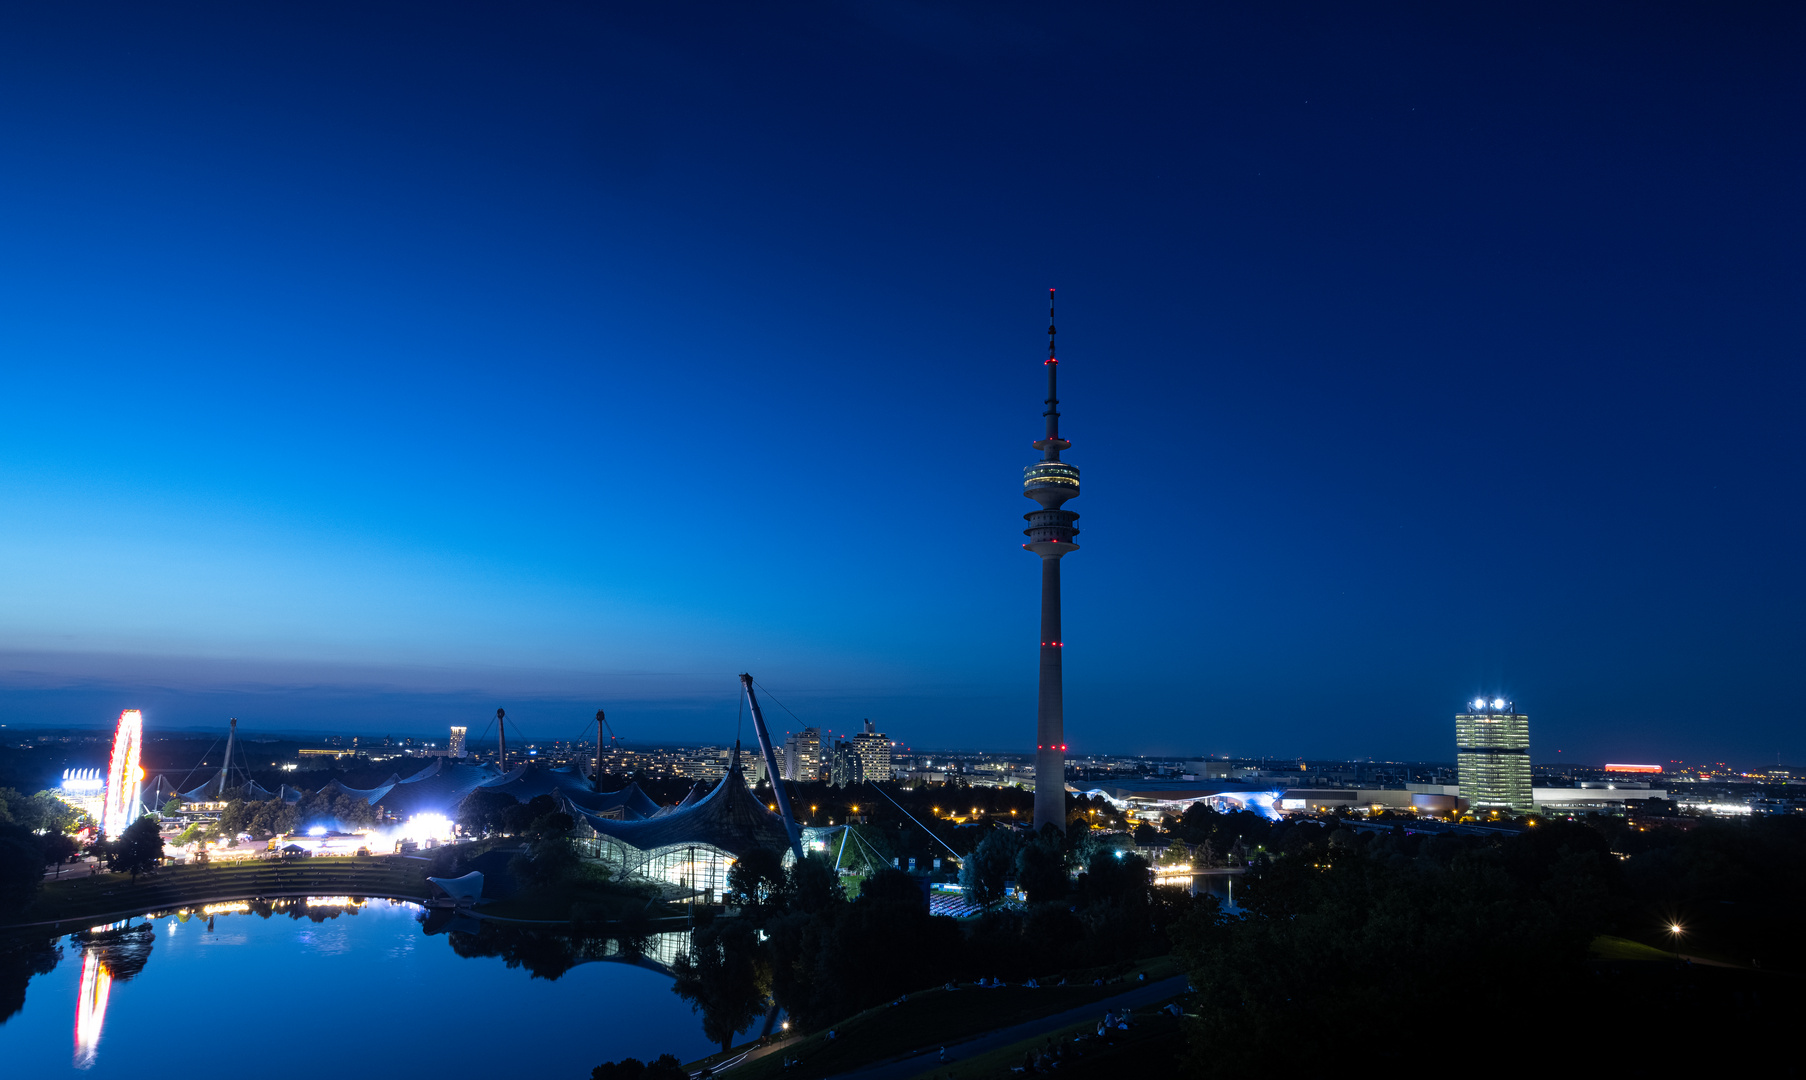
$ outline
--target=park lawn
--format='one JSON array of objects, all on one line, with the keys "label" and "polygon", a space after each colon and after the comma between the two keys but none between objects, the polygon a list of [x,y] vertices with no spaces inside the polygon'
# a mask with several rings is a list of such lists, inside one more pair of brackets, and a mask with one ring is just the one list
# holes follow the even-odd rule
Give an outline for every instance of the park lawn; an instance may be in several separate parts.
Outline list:
[{"label": "park lawn", "polygon": [[1619,961],[1649,961],[1674,962],[1676,957],[1674,952],[1653,947],[1625,938],[1608,935],[1601,935],[1593,940],[1589,949],[1590,956],[1596,959]]},{"label": "park lawn", "polygon": [[[1123,967],[1123,979],[1098,987],[1073,977],[1074,985],[1033,989],[1017,986],[989,990],[964,983],[956,990],[933,989],[912,994],[900,1005],[880,1005],[831,1026],[837,1038],[829,1040],[824,1029],[789,1043],[781,1050],[732,1069],[733,1080],[764,1080],[782,1075],[820,1077],[955,1042],[1123,993],[1136,983],[1135,975],[1145,972],[1150,982],[1179,974],[1183,969],[1175,957],[1165,956]],[[783,1067],[784,1058],[798,1059],[800,1067],[787,1072]],[[687,1066],[693,1072],[716,1059],[712,1058]],[[1080,973],[1088,979],[1099,973]]]},{"label": "park lawn", "polygon": [[384,856],[327,856],[286,861],[217,862],[209,865],[167,867],[139,877],[135,884],[127,874],[109,873],[46,882],[31,904],[7,919],[10,926],[49,921],[77,922],[105,915],[136,914],[175,909],[210,900],[305,892],[321,895],[364,895],[420,898],[428,895],[425,861]]},{"label": "park lawn", "polygon": [[[1074,1042],[1079,1036],[1094,1034],[1100,1016],[970,1058],[926,1069],[910,1080],[927,1080],[956,1071],[961,1080],[1009,1080],[1013,1069],[1020,1068],[1026,1053],[1039,1053],[1051,1044],[1062,1046],[1066,1055],[1058,1065],[1059,1076],[1111,1078],[1162,1076],[1174,1073],[1185,1041],[1179,1018],[1159,1010],[1180,997],[1132,1010],[1130,1030],[1108,1045],[1090,1039],[1081,1045]],[[1076,1046],[1083,1050],[1084,1057],[1075,1058],[1071,1056]]]}]

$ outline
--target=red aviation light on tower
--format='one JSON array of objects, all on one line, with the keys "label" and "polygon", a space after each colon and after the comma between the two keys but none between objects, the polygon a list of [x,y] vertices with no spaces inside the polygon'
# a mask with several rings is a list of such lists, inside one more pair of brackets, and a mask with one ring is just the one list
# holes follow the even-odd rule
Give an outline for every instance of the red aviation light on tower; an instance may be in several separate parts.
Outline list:
[{"label": "red aviation light on tower", "polygon": [[123,710],[117,722],[105,793],[103,799],[102,828],[107,840],[115,839],[136,819],[139,809],[140,784],[142,776],[140,765],[142,737],[142,715],[139,709]]}]

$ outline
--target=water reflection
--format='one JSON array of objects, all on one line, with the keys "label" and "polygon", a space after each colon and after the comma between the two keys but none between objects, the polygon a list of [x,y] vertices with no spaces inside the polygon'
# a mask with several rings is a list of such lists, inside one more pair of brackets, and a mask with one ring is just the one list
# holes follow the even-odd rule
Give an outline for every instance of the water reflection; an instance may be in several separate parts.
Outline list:
[{"label": "water reflection", "polygon": [[89,1068],[96,1059],[113,982],[129,981],[144,969],[152,950],[155,934],[148,922],[133,926],[127,920],[71,935],[71,941],[83,945],[83,967],[79,984],[76,1010],[74,1063],[77,1068]]},{"label": "water reflection", "polygon": [[34,976],[46,975],[55,969],[62,958],[61,935],[37,935],[22,934],[0,936],[0,1025],[23,1009],[28,985]]},{"label": "water reflection", "polygon": [[82,974],[78,994],[75,1033],[75,1054],[74,1063],[77,1068],[86,1068],[92,1065],[97,1056],[112,979],[104,964],[94,950],[84,950]]},{"label": "water reflection", "polygon": [[557,931],[482,920],[446,909],[436,909],[425,914],[422,927],[427,934],[445,934],[453,951],[466,958],[498,957],[510,968],[523,968],[534,978],[556,980],[578,964],[593,962],[627,963],[669,974],[677,957],[688,950],[690,934],[686,931],[605,936]]},{"label": "water reflection", "polygon": [[[213,949],[271,940],[254,932],[256,923],[284,916],[303,923],[291,939],[316,956],[355,952],[360,941],[375,962],[388,964],[418,949],[433,952],[426,936],[442,936],[451,954],[468,959],[494,958],[539,980],[557,981],[579,965],[600,962],[629,965],[669,976],[673,962],[689,948],[688,932],[601,935],[483,920],[448,910],[426,910],[408,902],[347,896],[321,896],[301,898],[228,901],[174,911],[158,912],[68,935],[67,947],[80,950],[80,979],[71,979],[75,1000],[73,1067],[90,1071],[101,1059],[101,1042],[118,984],[128,982],[145,970],[160,932],[172,948],[180,934],[192,964],[204,954],[225,957]],[[33,978],[50,974],[64,955],[63,936],[0,936],[0,1026],[24,1008],[26,989]],[[421,927],[412,935],[350,936],[351,926],[334,927],[329,934],[323,924],[355,916],[374,905],[411,914]],[[144,1021],[127,1013],[126,1028],[115,1034],[109,1056],[133,1051],[132,1025]],[[233,950],[229,964],[252,962],[253,954]],[[671,1012],[681,1016],[690,1012],[673,998]]]},{"label": "water reflection", "polygon": [[1222,910],[1238,916],[1242,911],[1236,900],[1236,882],[1240,872],[1234,871],[1215,870],[1195,873],[1191,880],[1191,891],[1194,896],[1212,896],[1216,898]]}]

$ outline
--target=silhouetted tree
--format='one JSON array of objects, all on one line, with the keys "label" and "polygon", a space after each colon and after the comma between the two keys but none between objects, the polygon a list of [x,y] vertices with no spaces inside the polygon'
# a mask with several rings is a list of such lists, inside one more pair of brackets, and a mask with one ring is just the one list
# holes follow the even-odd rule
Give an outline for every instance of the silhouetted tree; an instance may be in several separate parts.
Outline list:
[{"label": "silhouetted tree", "polygon": [[25,828],[15,824],[0,825],[0,912],[11,912],[23,908],[35,898],[41,885],[45,860],[41,839]]},{"label": "silhouetted tree", "polygon": [[791,897],[790,880],[784,868],[781,853],[761,848],[743,855],[730,867],[724,903],[741,908],[741,916],[762,925],[769,917],[788,908]]},{"label": "silhouetted tree", "polygon": [[457,821],[465,833],[471,835],[482,835],[504,831],[504,812],[519,806],[518,801],[508,794],[479,788],[467,795],[458,808]]},{"label": "silhouetted tree", "polygon": [[996,828],[987,833],[961,866],[960,881],[968,897],[981,906],[987,906],[1002,897],[1006,881],[1015,869],[1016,857],[1026,842],[1023,835],[1014,829]]},{"label": "silhouetted tree", "polygon": [[127,827],[116,840],[108,842],[105,847],[105,856],[109,869],[131,873],[134,883],[140,874],[154,870],[163,856],[163,842],[159,834],[159,824],[156,818],[145,814]]},{"label": "silhouetted tree", "polygon": [[[1257,858],[1240,894],[1245,915],[1233,919],[1209,901],[1173,930],[1199,993],[1192,1063],[1212,1075],[1245,1075],[1281,1044],[1301,1060],[1325,1059],[1359,1042],[1377,1060],[1418,1060],[1429,1048],[1421,1040],[1382,1045],[1368,1037],[1403,1015],[1428,1015],[1445,1006],[1450,988],[1461,987],[1462,1001],[1487,1014],[1504,1015],[1539,994],[1560,997],[1581,992],[1587,946],[1602,927],[1603,912],[1589,901],[1610,871],[1589,853],[1537,839],[1483,847],[1457,839],[1453,849],[1423,844],[1414,858],[1387,839],[1352,833],[1332,846],[1329,832],[1300,826],[1279,841],[1283,855]],[[1101,894],[1127,888],[1094,863],[1086,887]]]},{"label": "silhouetted tree", "polygon": [[1023,846],[1016,856],[1016,874],[1018,883],[1026,892],[1031,903],[1042,903],[1062,899],[1068,891],[1069,881],[1066,847],[1062,839],[1052,836],[1043,836]]},{"label": "silhouetted tree", "polygon": [[634,1058],[625,1058],[618,1062],[606,1062],[592,1069],[592,1080],[688,1080],[688,1073],[684,1070],[681,1062],[672,1054],[663,1054],[650,1063],[643,1063]]},{"label": "silhouetted tree", "polygon": [[38,838],[43,852],[43,863],[47,865],[63,863],[76,854],[80,846],[74,837],[64,832],[54,831],[45,833]]}]

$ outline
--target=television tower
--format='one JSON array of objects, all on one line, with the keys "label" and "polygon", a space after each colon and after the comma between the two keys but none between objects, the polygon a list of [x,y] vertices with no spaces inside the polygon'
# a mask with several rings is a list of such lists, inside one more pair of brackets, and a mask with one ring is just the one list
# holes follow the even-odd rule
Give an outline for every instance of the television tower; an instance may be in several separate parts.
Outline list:
[{"label": "television tower", "polygon": [[1045,409],[1045,436],[1031,445],[1044,453],[1042,460],[1024,469],[1024,496],[1037,502],[1041,508],[1023,515],[1030,527],[1023,531],[1030,541],[1022,546],[1042,559],[1042,593],[1035,771],[1034,829],[1051,823],[1063,832],[1066,827],[1064,765],[1066,746],[1063,734],[1063,709],[1060,559],[1079,547],[1072,541],[1079,531],[1074,525],[1079,515],[1061,508],[1065,502],[1079,494],[1079,469],[1060,460],[1060,454],[1072,444],[1059,436],[1054,314],[1054,289],[1049,288],[1049,344]]}]

